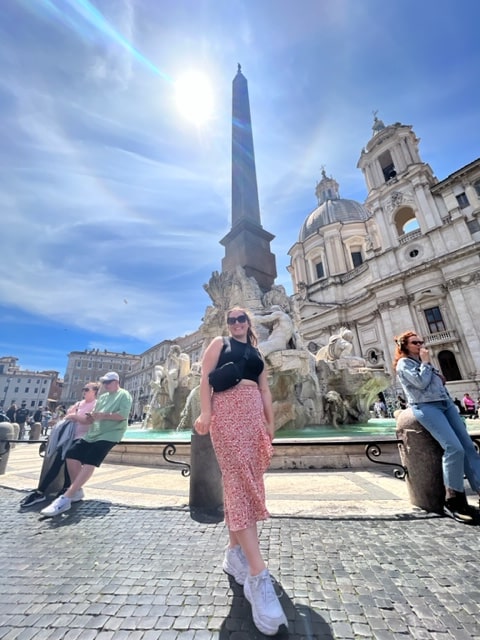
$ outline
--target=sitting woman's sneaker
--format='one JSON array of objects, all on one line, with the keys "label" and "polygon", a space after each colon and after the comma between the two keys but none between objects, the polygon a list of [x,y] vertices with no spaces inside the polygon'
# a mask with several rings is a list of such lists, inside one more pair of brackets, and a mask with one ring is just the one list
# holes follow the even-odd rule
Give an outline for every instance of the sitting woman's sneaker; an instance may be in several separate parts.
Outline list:
[{"label": "sitting woman's sneaker", "polygon": [[34,491],[23,499],[20,503],[20,508],[27,508],[32,506],[38,503],[45,501],[46,499],[45,495],[39,491],[35,491]]},{"label": "sitting woman's sneaker", "polygon": [[71,500],[67,496],[61,495],[52,502],[51,504],[40,511],[41,515],[48,517],[53,517],[62,513],[70,509],[71,507]]},{"label": "sitting woman's sneaker", "polygon": [[444,507],[444,514],[452,518],[458,522],[468,524],[472,523],[474,519],[467,503],[458,496],[446,499]]}]

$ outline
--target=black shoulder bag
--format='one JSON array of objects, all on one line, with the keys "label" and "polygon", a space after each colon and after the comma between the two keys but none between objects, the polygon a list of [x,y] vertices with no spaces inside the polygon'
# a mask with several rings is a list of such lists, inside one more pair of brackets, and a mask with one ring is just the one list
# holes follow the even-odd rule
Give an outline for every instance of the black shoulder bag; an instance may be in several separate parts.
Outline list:
[{"label": "black shoulder bag", "polygon": [[239,363],[232,362],[228,362],[223,365],[212,370],[209,375],[209,383],[215,392],[219,392],[224,391],[238,384],[242,378],[245,365],[250,353],[250,345],[247,344],[247,348]]}]

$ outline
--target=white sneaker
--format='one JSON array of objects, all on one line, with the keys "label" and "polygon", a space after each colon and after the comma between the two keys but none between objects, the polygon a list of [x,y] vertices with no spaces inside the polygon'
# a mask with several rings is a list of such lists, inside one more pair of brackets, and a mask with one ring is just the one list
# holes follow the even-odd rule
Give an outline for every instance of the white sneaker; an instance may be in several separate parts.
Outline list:
[{"label": "white sneaker", "polygon": [[288,628],[288,622],[282,607],[275,592],[271,577],[267,569],[264,569],[259,575],[255,576],[248,575],[245,582],[244,589],[244,593],[252,608],[252,614],[255,625],[259,631],[267,635],[273,635],[277,634],[281,625],[283,625]]},{"label": "white sneaker", "polygon": [[248,562],[239,544],[233,548],[228,548],[226,549],[222,567],[225,572],[226,573],[234,577],[235,581],[243,586],[248,575]]},{"label": "white sneaker", "polygon": [[62,513],[70,509],[71,507],[71,501],[67,496],[61,495],[52,502],[51,504],[40,511],[41,515],[48,517],[53,517]]},{"label": "white sneaker", "polygon": [[79,489],[79,490],[74,493],[74,494],[70,499],[72,503],[77,502],[78,502],[84,499],[84,492],[82,488]]}]

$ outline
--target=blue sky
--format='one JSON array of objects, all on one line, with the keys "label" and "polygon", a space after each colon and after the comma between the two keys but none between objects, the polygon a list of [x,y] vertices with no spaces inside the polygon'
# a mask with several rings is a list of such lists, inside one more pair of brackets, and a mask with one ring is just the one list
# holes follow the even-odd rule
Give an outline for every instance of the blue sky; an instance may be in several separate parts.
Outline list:
[{"label": "blue sky", "polygon": [[[0,355],[16,355],[22,368],[57,369],[63,376],[69,351],[96,348],[140,353],[156,343],[197,329],[210,300],[202,286],[221,265],[225,249],[218,243],[230,227],[231,169],[231,84],[239,61],[249,84],[262,223],[276,237],[270,245],[277,258],[278,281],[291,293],[287,252],[296,240],[303,221],[316,205],[314,190],[323,166],[340,184],[341,196],[362,201],[367,197],[363,178],[356,166],[362,148],[370,138],[374,109],[386,125],[396,122],[412,125],[420,141],[420,153],[440,180],[480,155],[480,47],[479,43],[480,3],[470,0],[405,0],[395,3],[373,0],[146,0],[4,0],[0,22],[0,164],[1,168]],[[213,106],[210,119],[201,126],[183,117],[175,100],[176,81],[189,71],[201,71],[212,83]]]}]

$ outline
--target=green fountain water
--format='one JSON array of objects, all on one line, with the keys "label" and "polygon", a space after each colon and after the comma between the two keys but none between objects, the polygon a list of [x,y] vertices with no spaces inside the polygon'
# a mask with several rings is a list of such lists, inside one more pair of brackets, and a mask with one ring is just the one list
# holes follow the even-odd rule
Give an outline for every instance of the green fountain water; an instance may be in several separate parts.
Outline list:
[{"label": "green fountain water", "polygon": [[[356,437],[370,438],[374,439],[379,436],[395,436],[395,420],[391,419],[372,419],[365,423],[361,423],[350,425],[344,425],[338,428],[329,425],[307,426],[300,429],[294,429],[290,430],[282,429],[276,432],[275,439],[310,439]],[[125,432],[124,440],[150,440],[165,441],[178,440],[189,442],[191,435],[191,431],[156,431],[136,428],[133,426]]]},{"label": "green fountain water", "polygon": [[[334,438],[338,439],[355,437],[374,440],[379,437],[395,436],[395,428],[396,424],[394,419],[377,419],[371,419],[366,423],[346,425],[336,428],[330,425],[307,426],[300,429],[287,430],[283,429],[276,431],[275,440],[286,439],[297,440],[301,439],[314,440],[325,438]],[[166,441],[164,442],[177,441],[190,442],[191,434],[190,430],[182,431],[173,430],[163,431],[156,431],[148,429],[141,429],[134,425],[125,432],[124,440]],[[469,433],[477,433],[480,429],[480,420],[467,420],[466,422]]]}]

